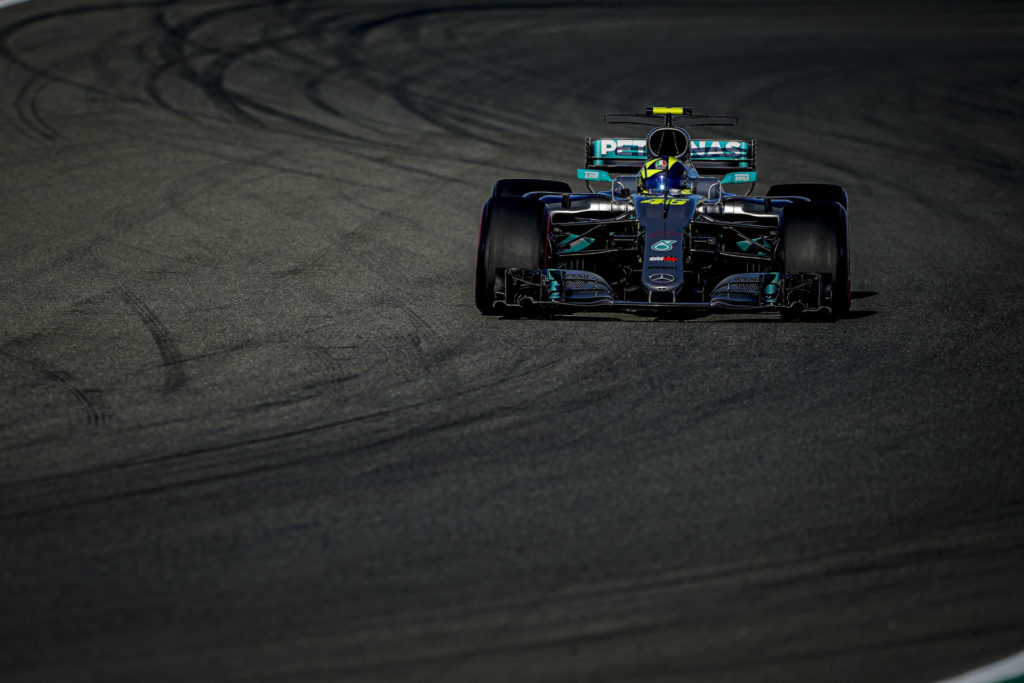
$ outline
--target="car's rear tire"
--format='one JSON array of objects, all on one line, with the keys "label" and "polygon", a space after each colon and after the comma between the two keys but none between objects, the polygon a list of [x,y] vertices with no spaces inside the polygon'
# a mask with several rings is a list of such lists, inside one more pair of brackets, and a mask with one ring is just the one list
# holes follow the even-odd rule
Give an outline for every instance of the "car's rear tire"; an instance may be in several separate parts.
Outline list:
[{"label": "car's rear tire", "polygon": [[521,197],[529,192],[548,192],[557,194],[564,193],[571,193],[572,189],[567,183],[560,181],[536,179],[501,179],[495,185],[492,192],[492,197],[504,197],[508,196]]},{"label": "car's rear tire", "polygon": [[490,199],[485,203],[482,214],[476,267],[475,300],[477,308],[484,314],[496,314],[494,296],[496,277],[499,271],[508,268],[522,268],[535,269],[543,266],[545,256],[547,228],[547,218],[544,204],[536,200],[519,197],[497,196]]},{"label": "car's rear tire", "polygon": [[777,196],[793,196],[802,197],[812,201],[836,202],[848,211],[848,195],[842,186],[831,184],[795,183],[793,184],[781,184],[771,186],[766,196],[772,197]]},{"label": "car's rear tire", "polygon": [[829,297],[827,302],[836,317],[841,317],[849,313],[851,297],[848,222],[846,210],[836,202],[814,201],[789,205],[784,209],[780,218],[780,237],[775,256],[775,268],[784,273],[817,273],[827,277]]}]

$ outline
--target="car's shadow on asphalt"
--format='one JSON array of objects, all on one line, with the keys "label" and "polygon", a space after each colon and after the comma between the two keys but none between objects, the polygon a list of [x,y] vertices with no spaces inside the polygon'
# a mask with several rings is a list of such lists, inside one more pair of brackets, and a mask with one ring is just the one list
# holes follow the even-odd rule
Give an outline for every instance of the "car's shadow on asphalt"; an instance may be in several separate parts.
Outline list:
[{"label": "car's shadow on asphalt", "polygon": [[[778,315],[767,314],[762,317],[735,317],[722,315],[717,317],[697,320],[692,321],[707,324],[759,325],[772,324],[817,324],[842,323],[843,321],[861,319],[877,315],[878,311],[870,310],[854,310],[836,319],[816,316],[812,314],[800,317],[794,320],[783,321]],[[746,314],[751,316],[756,314]]]},{"label": "car's shadow on asphalt", "polygon": [[589,322],[604,323],[615,322],[617,323],[630,322],[621,320],[586,316],[561,315],[559,316],[537,316],[505,317],[501,320],[518,321],[531,321],[554,322]]},{"label": "car's shadow on asphalt", "polygon": [[[499,319],[510,321],[584,322],[620,323],[635,322],[646,322],[724,324],[778,324],[782,322],[777,314],[751,313],[728,314],[700,312],[687,315],[661,315],[641,314],[625,319],[613,315],[601,316],[566,313],[502,315]],[[819,323],[837,322],[867,318],[879,314],[874,310],[852,310],[838,319],[824,318],[811,315],[786,322]],[[864,290],[851,291],[851,299],[856,300],[865,299],[877,296],[879,292]]]}]

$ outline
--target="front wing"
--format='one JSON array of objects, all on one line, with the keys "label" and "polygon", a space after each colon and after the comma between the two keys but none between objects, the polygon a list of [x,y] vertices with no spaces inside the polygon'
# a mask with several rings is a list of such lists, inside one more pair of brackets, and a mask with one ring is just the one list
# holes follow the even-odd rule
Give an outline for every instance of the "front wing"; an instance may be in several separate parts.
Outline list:
[{"label": "front wing", "polygon": [[825,283],[820,275],[811,273],[785,274],[776,272],[742,273],[729,276],[720,281],[702,300],[690,301],[643,300],[639,301],[616,299],[614,289],[599,275],[587,271],[556,269],[528,269],[508,268],[497,277],[495,283],[495,305],[521,308],[611,310],[704,309],[716,312],[739,312],[796,310],[811,312],[830,312],[825,291]]}]

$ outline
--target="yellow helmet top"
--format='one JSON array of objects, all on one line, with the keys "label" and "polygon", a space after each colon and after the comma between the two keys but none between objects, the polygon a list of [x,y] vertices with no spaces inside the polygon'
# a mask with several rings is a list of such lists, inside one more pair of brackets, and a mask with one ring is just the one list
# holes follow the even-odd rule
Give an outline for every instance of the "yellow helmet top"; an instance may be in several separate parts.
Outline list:
[{"label": "yellow helmet top", "polygon": [[638,186],[640,190],[650,192],[660,192],[665,190],[676,191],[684,190],[687,177],[686,165],[681,161],[673,157],[659,157],[646,162],[639,172],[639,179]]},{"label": "yellow helmet top", "polygon": [[662,157],[649,160],[645,163],[640,172],[640,178],[646,181],[652,178],[658,174],[667,171],[677,164],[683,163],[672,157]]}]

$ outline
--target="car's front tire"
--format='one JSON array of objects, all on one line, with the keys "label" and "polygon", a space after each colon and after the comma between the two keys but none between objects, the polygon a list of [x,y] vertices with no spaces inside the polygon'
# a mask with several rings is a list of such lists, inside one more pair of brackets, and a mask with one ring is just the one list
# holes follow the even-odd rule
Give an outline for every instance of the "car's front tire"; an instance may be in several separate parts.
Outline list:
[{"label": "car's front tire", "polygon": [[780,218],[780,236],[775,256],[775,268],[784,273],[818,273],[827,278],[828,292],[828,304],[837,318],[849,313],[851,300],[848,222],[846,210],[839,203],[828,201],[813,201],[791,204],[784,209]]},{"label": "car's front tire", "polygon": [[543,267],[547,237],[547,217],[544,203],[536,200],[510,196],[496,196],[486,201],[482,213],[476,266],[475,297],[476,306],[484,314],[496,314],[494,292],[496,278],[499,272],[507,268],[537,269]]}]

